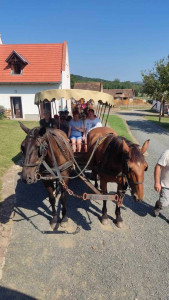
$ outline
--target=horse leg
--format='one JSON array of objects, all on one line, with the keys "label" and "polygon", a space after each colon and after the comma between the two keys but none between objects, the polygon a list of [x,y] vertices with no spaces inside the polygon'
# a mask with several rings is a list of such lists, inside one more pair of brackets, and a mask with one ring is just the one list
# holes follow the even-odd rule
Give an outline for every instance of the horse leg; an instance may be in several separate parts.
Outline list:
[{"label": "horse leg", "polygon": [[61,197],[62,211],[62,218],[61,223],[60,225],[65,228],[66,228],[68,220],[66,206],[66,199],[67,201],[66,195],[66,191],[62,189]]},{"label": "horse leg", "polygon": [[99,188],[98,187],[97,174],[95,170],[93,168],[92,172],[92,176],[94,180],[95,184],[95,188]]},{"label": "horse leg", "polygon": [[58,220],[57,215],[56,209],[55,205],[56,201],[54,194],[53,195],[54,189],[54,185],[52,181],[43,181],[44,185],[46,188],[48,192],[49,197],[49,201],[52,207],[52,211],[53,217],[50,223],[51,224],[51,228],[54,229],[56,226]]},{"label": "horse leg", "polygon": [[[116,220],[115,222],[117,227],[120,228],[122,227],[123,221],[122,216],[121,218],[121,213],[119,204],[116,203],[115,216],[116,214]],[[120,197],[122,201],[123,199],[124,195],[122,191],[123,185],[124,184],[120,185],[122,184],[118,184],[117,195],[118,193],[119,199]]]},{"label": "horse leg", "polygon": [[[107,200],[103,200],[102,214],[101,221],[101,222],[103,225],[107,225],[108,223],[107,207]],[[103,193],[107,193],[107,182],[103,181],[100,177],[100,187]]]},{"label": "horse leg", "polygon": [[123,220],[121,216],[120,208],[121,207],[116,204],[116,207],[115,212],[116,218],[115,223],[118,228],[121,228],[122,226]]}]

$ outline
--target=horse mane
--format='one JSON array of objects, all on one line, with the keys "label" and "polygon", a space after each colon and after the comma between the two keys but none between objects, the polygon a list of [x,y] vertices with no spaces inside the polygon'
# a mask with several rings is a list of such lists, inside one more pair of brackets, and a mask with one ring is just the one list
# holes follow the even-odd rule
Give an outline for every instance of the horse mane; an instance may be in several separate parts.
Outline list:
[{"label": "horse mane", "polygon": [[110,152],[108,153],[115,152],[117,153],[117,159],[120,160],[121,160],[123,155],[124,155],[123,148],[123,139],[129,147],[131,151],[131,157],[129,157],[126,153],[126,159],[130,159],[133,162],[144,162],[144,156],[141,152],[138,144],[134,143],[126,138],[125,138],[121,136],[114,136],[109,145],[106,151]]}]

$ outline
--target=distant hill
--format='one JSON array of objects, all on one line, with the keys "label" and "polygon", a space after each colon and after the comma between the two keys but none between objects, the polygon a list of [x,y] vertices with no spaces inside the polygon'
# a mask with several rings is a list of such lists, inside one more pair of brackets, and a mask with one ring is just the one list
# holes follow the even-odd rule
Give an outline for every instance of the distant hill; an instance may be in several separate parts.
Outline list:
[{"label": "distant hill", "polygon": [[73,88],[75,82],[103,82],[103,88],[106,89],[134,89],[136,97],[137,96],[143,96],[143,92],[142,88],[143,86],[142,82],[132,82],[128,81],[122,82],[118,79],[114,79],[113,81],[110,81],[98,78],[83,77],[83,76],[71,74],[71,88]]}]

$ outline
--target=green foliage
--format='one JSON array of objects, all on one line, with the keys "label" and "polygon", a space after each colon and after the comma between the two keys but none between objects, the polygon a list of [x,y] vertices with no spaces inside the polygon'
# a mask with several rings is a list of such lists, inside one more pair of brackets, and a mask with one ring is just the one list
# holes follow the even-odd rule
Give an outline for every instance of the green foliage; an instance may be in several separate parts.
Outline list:
[{"label": "green foliage", "polygon": [[77,75],[75,75],[71,74],[71,88],[73,88],[75,82],[102,82],[103,84],[103,88],[106,89],[134,89],[136,97],[137,96],[143,96],[143,92],[142,83],[138,82],[129,82],[131,81],[120,82],[119,78],[118,80],[117,78],[112,81],[110,81],[98,78],[93,78],[85,77]]},{"label": "green foliage", "polygon": [[1,121],[4,117],[5,110],[3,106],[0,106],[0,119]]},{"label": "green foliage", "polygon": [[165,100],[168,101],[169,101],[169,57],[168,55],[167,59],[160,59],[162,60],[156,62],[153,69],[146,72],[142,72],[143,82],[143,91],[152,98],[153,98],[160,101],[163,94]]}]

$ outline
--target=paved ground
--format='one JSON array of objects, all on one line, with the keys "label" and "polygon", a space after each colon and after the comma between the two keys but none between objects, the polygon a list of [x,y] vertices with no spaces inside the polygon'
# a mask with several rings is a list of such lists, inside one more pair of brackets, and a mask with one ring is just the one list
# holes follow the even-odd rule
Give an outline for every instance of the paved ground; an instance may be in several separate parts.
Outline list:
[{"label": "paved ground", "polygon": [[[132,133],[141,145],[147,139],[151,139],[150,146],[146,158],[150,167],[145,177],[145,197],[144,202],[140,204],[134,203],[129,195],[125,196],[124,205],[122,212],[124,223],[123,229],[119,229],[113,224],[115,204],[109,202],[108,209],[110,217],[110,224],[105,227],[100,224],[99,219],[101,215],[101,204],[96,202],[83,202],[72,197],[68,198],[68,206],[69,224],[67,231],[60,228],[54,232],[50,230],[49,221],[51,217],[49,204],[46,198],[46,193],[41,183],[30,186],[21,183],[19,173],[20,169],[17,165],[18,174],[13,178],[16,184],[15,195],[16,201],[14,211],[13,231],[9,245],[2,277],[0,299],[60,299],[64,300],[109,299],[121,300],[126,299],[151,300],[158,299],[165,300],[169,299],[169,270],[168,255],[169,233],[169,209],[164,210],[158,219],[152,216],[152,209],[157,198],[157,194],[153,191],[153,170],[160,153],[168,147],[169,134],[155,125],[143,120],[141,112],[121,112],[122,117],[126,119]],[[87,188],[78,180],[70,183],[70,187],[80,194]],[[109,191],[114,189],[113,185],[109,185]],[[3,220],[5,226],[7,220]]]}]

